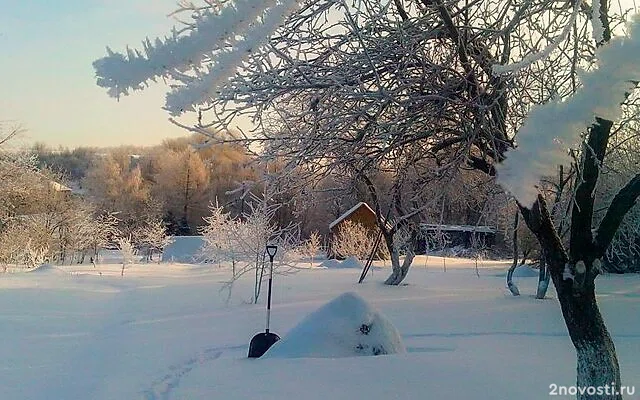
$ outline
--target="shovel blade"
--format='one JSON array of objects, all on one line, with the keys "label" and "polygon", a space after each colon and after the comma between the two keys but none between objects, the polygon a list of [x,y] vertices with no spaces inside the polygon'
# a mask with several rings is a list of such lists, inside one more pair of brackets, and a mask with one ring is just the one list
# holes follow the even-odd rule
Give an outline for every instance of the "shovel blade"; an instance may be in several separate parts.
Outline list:
[{"label": "shovel blade", "polygon": [[277,342],[280,338],[277,334],[270,332],[264,332],[255,335],[252,339],[250,343],[248,358],[258,358],[262,356],[271,346]]}]

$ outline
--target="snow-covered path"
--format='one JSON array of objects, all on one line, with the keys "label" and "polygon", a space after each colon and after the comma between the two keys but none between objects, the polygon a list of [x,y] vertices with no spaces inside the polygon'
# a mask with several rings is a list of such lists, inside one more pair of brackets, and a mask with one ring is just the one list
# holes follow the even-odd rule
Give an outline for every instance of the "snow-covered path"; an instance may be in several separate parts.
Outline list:
[{"label": "snow-covered path", "polygon": [[[246,358],[249,339],[264,326],[264,304],[250,305],[251,281],[239,281],[228,303],[226,293],[219,290],[229,273],[207,266],[173,265],[138,265],[130,268],[122,279],[118,266],[99,266],[101,277],[90,267],[66,267],[29,273],[0,275],[0,385],[3,399],[284,399],[383,399],[450,398],[498,399],[503,398],[540,399],[548,397],[550,384],[572,385],[575,378],[574,354],[555,298],[539,301],[530,297],[537,278],[519,278],[522,296],[513,299],[504,289],[504,268],[482,268],[478,279],[472,269],[450,264],[446,273],[436,266],[415,266],[403,287],[381,286],[387,272],[376,269],[363,285],[356,285],[359,270],[307,270],[291,276],[275,277],[272,330],[283,335],[309,313],[343,292],[354,290],[383,312],[401,332],[408,354],[390,356],[331,359],[290,359],[250,360]],[[625,384],[640,386],[640,275],[599,277],[600,303],[618,349]]]}]

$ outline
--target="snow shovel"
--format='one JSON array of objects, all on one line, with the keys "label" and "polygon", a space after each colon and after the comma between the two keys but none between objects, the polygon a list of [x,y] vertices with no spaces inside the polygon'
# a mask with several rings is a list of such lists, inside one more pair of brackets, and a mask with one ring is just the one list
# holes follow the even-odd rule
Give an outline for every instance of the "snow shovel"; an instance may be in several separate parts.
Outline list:
[{"label": "snow shovel", "polygon": [[274,344],[281,338],[277,335],[269,330],[271,306],[272,276],[273,278],[273,260],[277,250],[277,246],[269,245],[265,247],[270,259],[270,274],[268,284],[267,314],[266,319],[266,329],[264,333],[258,333],[251,339],[248,356],[250,358],[259,358]]}]

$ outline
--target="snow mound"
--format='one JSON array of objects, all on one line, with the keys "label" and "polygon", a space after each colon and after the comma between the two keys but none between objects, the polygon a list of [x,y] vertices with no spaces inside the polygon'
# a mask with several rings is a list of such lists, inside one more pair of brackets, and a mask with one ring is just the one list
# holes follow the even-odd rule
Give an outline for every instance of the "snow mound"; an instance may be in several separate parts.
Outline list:
[{"label": "snow mound", "polygon": [[523,265],[518,267],[517,267],[514,272],[513,277],[525,278],[532,277],[538,277],[539,275],[539,270],[531,267],[527,265]]},{"label": "snow mound", "polygon": [[68,273],[50,264],[42,264],[40,266],[30,270],[28,270],[28,273],[35,274],[50,274],[69,275]]},{"label": "snow mound", "polygon": [[348,268],[362,269],[363,265],[359,259],[353,256],[352,256],[342,261],[331,259],[325,261],[319,266],[331,269]]},{"label": "snow mound", "polygon": [[341,261],[334,259],[329,259],[327,260],[326,260],[320,264],[320,267],[331,269],[341,268],[340,267]]},{"label": "snow mound", "polygon": [[373,308],[357,294],[349,292],[341,295],[306,317],[301,323],[294,328],[265,354],[264,358],[334,358],[404,353],[406,350],[399,333],[389,320]]},{"label": "snow mound", "polygon": [[350,256],[341,263],[340,267],[343,268],[354,268],[361,269],[363,268],[363,264],[361,262],[358,258],[354,256]]}]

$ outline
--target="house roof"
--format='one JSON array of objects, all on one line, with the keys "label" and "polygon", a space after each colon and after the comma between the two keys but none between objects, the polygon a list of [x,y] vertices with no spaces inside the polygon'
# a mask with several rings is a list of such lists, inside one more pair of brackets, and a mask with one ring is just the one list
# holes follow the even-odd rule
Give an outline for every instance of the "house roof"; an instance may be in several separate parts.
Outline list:
[{"label": "house roof", "polygon": [[434,231],[457,232],[465,232],[488,233],[495,233],[495,229],[489,226],[463,225],[455,225],[433,224],[420,224],[422,230],[429,231]]},{"label": "house roof", "polygon": [[59,192],[72,192],[72,189],[58,182],[51,180],[49,181],[49,185],[54,191]]},{"label": "house roof", "polygon": [[348,210],[335,220],[329,225],[329,229],[332,229],[338,224],[347,218],[361,207],[365,207],[375,216],[375,212],[364,202],[360,202]]}]

